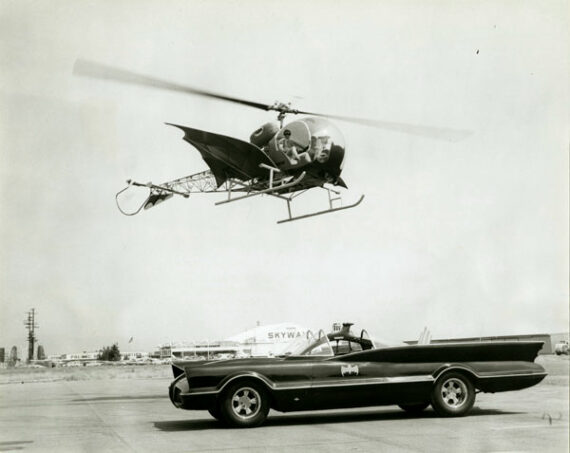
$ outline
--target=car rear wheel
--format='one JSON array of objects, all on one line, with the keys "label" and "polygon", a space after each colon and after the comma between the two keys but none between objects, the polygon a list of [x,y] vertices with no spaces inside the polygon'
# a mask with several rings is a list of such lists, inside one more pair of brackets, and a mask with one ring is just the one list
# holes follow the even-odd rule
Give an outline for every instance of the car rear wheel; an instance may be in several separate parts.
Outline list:
[{"label": "car rear wheel", "polygon": [[432,405],[435,411],[441,416],[453,417],[464,416],[470,411],[474,404],[475,400],[475,390],[473,385],[468,377],[460,373],[454,372],[450,372],[444,374],[436,383],[432,393]]},{"label": "car rear wheel", "polygon": [[253,427],[258,426],[264,422],[269,411],[269,399],[266,391],[262,384],[250,381],[243,381],[230,385],[224,393],[220,406],[222,418],[231,426],[240,427]]},{"label": "car rear wheel", "polygon": [[408,404],[403,404],[399,405],[399,407],[408,413],[414,415],[418,415],[428,407],[430,403],[428,402],[424,402],[426,403]]}]

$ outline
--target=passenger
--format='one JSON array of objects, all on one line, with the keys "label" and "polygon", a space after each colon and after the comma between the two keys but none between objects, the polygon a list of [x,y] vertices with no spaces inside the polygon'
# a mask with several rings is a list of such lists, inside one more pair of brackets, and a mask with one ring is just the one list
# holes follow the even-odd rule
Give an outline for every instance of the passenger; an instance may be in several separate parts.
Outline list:
[{"label": "passenger", "polygon": [[278,149],[286,155],[292,165],[296,165],[299,161],[299,157],[295,143],[291,139],[291,131],[287,129],[284,131],[283,136],[278,143]]}]

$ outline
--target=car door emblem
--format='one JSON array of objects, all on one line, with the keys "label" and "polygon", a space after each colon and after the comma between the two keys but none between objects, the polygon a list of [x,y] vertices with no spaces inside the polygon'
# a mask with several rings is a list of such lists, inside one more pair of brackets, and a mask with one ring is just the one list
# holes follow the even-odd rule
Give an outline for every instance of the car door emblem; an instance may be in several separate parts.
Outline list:
[{"label": "car door emblem", "polygon": [[359,369],[357,365],[342,365],[341,368],[341,374],[343,377],[346,376],[357,376],[359,373]]}]

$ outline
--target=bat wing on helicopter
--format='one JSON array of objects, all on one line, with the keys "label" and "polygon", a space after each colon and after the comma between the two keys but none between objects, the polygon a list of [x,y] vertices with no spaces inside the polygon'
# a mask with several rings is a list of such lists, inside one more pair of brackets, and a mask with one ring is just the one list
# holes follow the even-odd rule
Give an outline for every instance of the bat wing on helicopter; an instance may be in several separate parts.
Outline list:
[{"label": "bat wing on helicopter", "polygon": [[231,178],[235,178],[242,181],[247,181],[257,178],[264,178],[268,175],[262,164],[276,168],[276,165],[264,151],[255,145],[235,138],[170,123],[166,123],[180,129],[185,133],[183,139],[197,149],[206,163],[210,168],[219,187]]}]

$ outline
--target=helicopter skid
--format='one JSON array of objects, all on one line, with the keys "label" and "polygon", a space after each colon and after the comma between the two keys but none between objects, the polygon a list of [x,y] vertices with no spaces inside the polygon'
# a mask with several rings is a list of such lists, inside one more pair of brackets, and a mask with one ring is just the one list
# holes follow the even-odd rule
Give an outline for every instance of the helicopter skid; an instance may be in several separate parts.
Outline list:
[{"label": "helicopter skid", "polygon": [[[277,224],[280,224],[297,220],[326,214],[342,210],[353,208],[359,205],[364,199],[364,195],[361,195],[358,201],[352,204],[344,206],[333,208],[332,205],[332,199],[328,198],[331,203],[331,207],[328,209],[307,214],[296,216],[292,216],[291,212],[290,205],[291,200],[287,199],[288,213],[289,217],[285,219],[277,221]],[[329,194],[330,197],[330,191]]]}]

